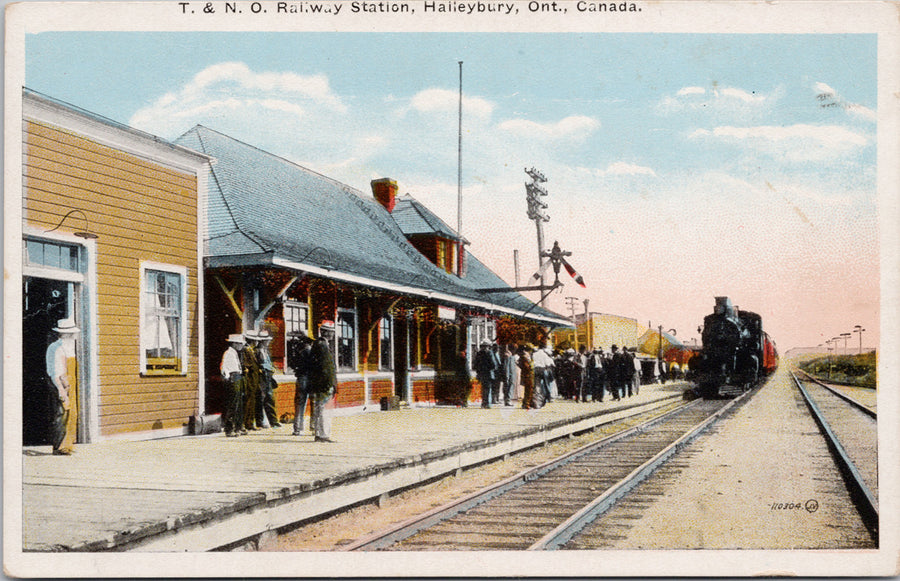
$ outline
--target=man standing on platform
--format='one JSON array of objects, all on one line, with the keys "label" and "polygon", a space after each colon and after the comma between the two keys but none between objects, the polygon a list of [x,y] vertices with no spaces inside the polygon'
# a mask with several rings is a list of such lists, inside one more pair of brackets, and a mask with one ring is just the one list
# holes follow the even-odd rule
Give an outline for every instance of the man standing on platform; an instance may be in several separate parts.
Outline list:
[{"label": "man standing on platform", "polygon": [[[295,386],[293,436],[302,435],[306,410],[308,401],[312,404],[308,390],[308,378],[311,362],[310,356],[312,342],[303,330],[291,332],[287,347],[287,365],[292,369],[295,376]],[[311,409],[310,420],[310,428],[314,427],[314,416]]]},{"label": "man standing on platform", "polygon": [[336,393],[336,371],[334,359],[329,345],[333,342],[335,334],[334,321],[323,321],[319,327],[319,333],[310,350],[310,366],[308,376],[308,389],[314,405],[315,442],[332,442],[331,435],[331,417],[326,412],[326,407]]},{"label": "man standing on platform", "polygon": [[638,395],[642,376],[642,364],[640,359],[638,358],[636,348],[632,348],[630,355],[631,355],[633,369],[631,379],[631,387],[629,395]]},{"label": "man standing on platform", "polygon": [[516,366],[515,349],[515,345],[505,345],[501,357],[501,379],[503,386],[503,393],[504,405],[508,407],[513,405],[511,404],[512,391],[515,387]]},{"label": "man standing on platform", "polygon": [[494,342],[491,346],[491,352],[494,364],[496,369],[495,376],[492,386],[491,399],[491,404],[500,405],[501,384],[504,380],[502,360],[500,352],[500,345]]},{"label": "man standing on platform", "polygon": [[225,386],[225,401],[224,428],[227,437],[236,437],[243,429],[243,412],[244,408],[243,395],[243,368],[240,353],[244,346],[244,339],[242,334],[233,334],[228,337],[229,346],[223,355],[220,366],[220,370]]},{"label": "man standing on platform", "polygon": [[260,397],[261,369],[257,353],[257,336],[254,330],[244,333],[246,344],[241,353],[241,360],[243,368],[244,424],[244,431],[259,429],[256,425],[256,413],[257,403]]},{"label": "man standing on platform", "polygon": [[626,372],[630,373],[627,361],[621,352],[619,352],[617,345],[613,344],[611,348],[612,353],[610,359],[610,386],[614,400],[620,400],[624,395],[623,390]]},{"label": "man standing on platform", "polygon": [[534,369],[534,407],[537,408],[543,407],[551,398],[551,390],[550,386],[551,378],[555,364],[549,352],[549,347],[544,346],[535,350],[532,357]]},{"label": "man standing on platform", "polygon": [[48,346],[46,354],[46,371],[50,381],[50,386],[57,394],[57,403],[54,418],[52,441],[53,455],[71,455],[74,449],[77,427],[77,402],[78,372],[76,352],[76,335],[81,332],[72,319],[59,320],[54,330],[58,338]]},{"label": "man standing on platform", "polygon": [[457,403],[462,407],[467,407],[471,389],[471,376],[465,349],[461,349],[454,359],[454,380],[455,390],[457,394]]},{"label": "man standing on platform", "polygon": [[480,350],[476,354],[473,365],[477,378],[481,385],[482,402],[480,407],[485,408],[491,408],[491,399],[493,392],[493,386],[499,370],[499,364],[490,348],[491,345],[489,341],[482,341]]},{"label": "man standing on platform", "polygon": [[260,426],[275,428],[280,427],[277,415],[274,391],[277,387],[274,377],[274,367],[269,349],[272,336],[264,329],[259,332],[258,356],[261,372],[260,400],[257,405],[257,422]]},{"label": "man standing on platform", "polygon": [[532,345],[529,343],[519,348],[517,365],[521,371],[521,381],[523,388],[522,409],[535,409],[535,374],[531,355],[534,349]]}]

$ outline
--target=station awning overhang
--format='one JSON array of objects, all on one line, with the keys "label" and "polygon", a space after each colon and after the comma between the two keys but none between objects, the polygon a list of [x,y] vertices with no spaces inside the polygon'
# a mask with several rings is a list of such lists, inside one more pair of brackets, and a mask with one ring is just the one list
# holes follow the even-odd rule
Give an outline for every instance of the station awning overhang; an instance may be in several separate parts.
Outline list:
[{"label": "station awning overhang", "polygon": [[276,267],[350,284],[369,287],[391,293],[417,297],[447,305],[477,308],[491,312],[524,318],[540,324],[552,327],[573,327],[572,323],[568,319],[546,316],[494,303],[490,301],[458,296],[451,293],[388,281],[313,264],[305,263],[277,256],[273,251],[259,253],[222,256],[209,256],[205,258],[205,266],[212,269],[221,268]]}]

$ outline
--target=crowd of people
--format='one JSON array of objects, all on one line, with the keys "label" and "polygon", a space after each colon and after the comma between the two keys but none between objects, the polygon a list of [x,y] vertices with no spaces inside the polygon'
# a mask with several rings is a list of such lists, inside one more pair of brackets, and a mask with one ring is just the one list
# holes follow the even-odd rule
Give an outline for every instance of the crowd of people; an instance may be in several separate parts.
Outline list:
[{"label": "crowd of people", "polygon": [[[634,349],[612,345],[608,352],[599,347],[590,352],[585,348],[554,351],[547,346],[505,344],[483,341],[474,356],[471,367],[481,387],[481,408],[503,405],[510,408],[518,397],[518,385],[522,386],[521,407],[525,409],[541,408],[555,398],[585,402],[602,402],[607,395],[615,401],[638,395],[642,379],[642,365]],[[275,410],[274,390],[277,386],[269,348],[271,337],[266,330],[229,335],[229,346],[222,357],[221,372],[225,383],[226,403],[223,418],[226,437],[236,437],[254,430],[280,426]],[[334,399],[337,388],[335,363],[329,346],[334,338],[334,322],[322,321],[316,339],[309,338],[303,330],[289,333],[286,356],[287,367],[294,372],[296,383],[294,406],[293,435],[303,436],[306,411],[310,408],[310,430],[314,433],[315,441],[331,442],[331,421],[325,407]],[[457,403],[465,408],[471,396],[472,378],[465,351],[458,354],[455,376],[459,392]],[[664,361],[654,362],[652,382],[665,381],[667,370]]]},{"label": "crowd of people", "polygon": [[[596,401],[601,403],[607,394],[614,400],[638,395],[642,382],[664,382],[670,373],[665,361],[653,361],[651,377],[644,378],[642,364],[636,353],[636,349],[612,345],[608,352],[599,347],[590,352],[584,345],[578,351],[571,349],[554,351],[546,346],[536,347],[530,343],[522,345],[501,345],[484,340],[473,359],[472,368],[481,387],[481,407],[489,408],[493,405],[512,406],[511,399],[518,385],[522,386],[522,407],[526,409],[540,408],[555,397],[580,402]],[[460,352],[456,379],[460,387],[459,403],[464,406],[468,404],[471,388],[471,380],[465,360],[465,352]]]},{"label": "crowd of people", "polygon": [[[275,409],[274,391],[277,386],[269,348],[272,337],[266,330],[258,331],[251,330],[242,334],[233,334],[228,337],[229,346],[223,355],[220,369],[225,385],[226,400],[223,420],[226,437],[244,435],[254,430],[281,427]],[[323,321],[319,327],[318,337],[313,341],[303,331],[291,332],[287,347],[287,365],[295,372],[296,384],[293,436],[303,435],[304,417],[308,402],[311,406],[310,430],[314,432],[315,441],[331,442],[331,421],[325,409],[336,393],[337,384],[334,360],[329,345],[333,339],[335,330],[333,321]]]}]

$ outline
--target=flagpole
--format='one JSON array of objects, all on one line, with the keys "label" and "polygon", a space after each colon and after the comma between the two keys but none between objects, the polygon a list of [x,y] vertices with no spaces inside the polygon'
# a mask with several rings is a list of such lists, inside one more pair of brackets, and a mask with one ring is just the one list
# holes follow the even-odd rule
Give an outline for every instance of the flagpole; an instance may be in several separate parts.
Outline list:
[{"label": "flagpole", "polygon": [[459,109],[458,148],[458,209],[457,232],[458,238],[457,261],[457,270],[458,276],[462,277],[463,273],[463,255],[462,224],[462,124],[462,69],[463,61],[459,61]]}]

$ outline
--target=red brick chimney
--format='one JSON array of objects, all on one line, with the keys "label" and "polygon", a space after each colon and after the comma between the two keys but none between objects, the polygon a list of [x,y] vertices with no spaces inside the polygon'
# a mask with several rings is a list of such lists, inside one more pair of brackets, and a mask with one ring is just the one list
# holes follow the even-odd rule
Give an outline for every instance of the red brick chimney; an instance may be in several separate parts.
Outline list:
[{"label": "red brick chimney", "polygon": [[389,178],[383,178],[370,181],[375,199],[391,213],[395,205],[398,188],[397,182]]}]

